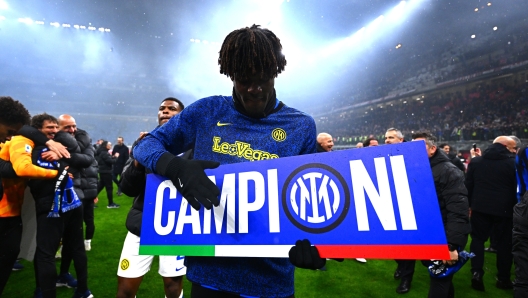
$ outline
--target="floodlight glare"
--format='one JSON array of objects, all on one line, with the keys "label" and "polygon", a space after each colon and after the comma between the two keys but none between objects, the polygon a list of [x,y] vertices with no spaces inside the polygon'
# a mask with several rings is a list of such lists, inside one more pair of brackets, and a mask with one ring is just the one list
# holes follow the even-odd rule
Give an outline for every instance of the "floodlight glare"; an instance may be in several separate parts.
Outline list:
[{"label": "floodlight glare", "polygon": [[89,25],[88,30],[93,31],[97,30],[96,29],[95,27],[91,26],[90,27]]},{"label": "floodlight glare", "polygon": [[1,0],[0,1],[0,10],[5,10],[9,9],[9,6],[8,5],[5,1]]},{"label": "floodlight glare", "polygon": [[29,24],[27,25],[33,24],[33,20],[29,18],[19,18],[18,21],[22,23]]},{"label": "floodlight glare", "polygon": [[496,26],[494,27],[493,28],[494,31],[498,30],[498,27]]},{"label": "floodlight glare", "polygon": [[70,28],[72,26],[69,24],[62,24],[62,27],[66,28]]},{"label": "floodlight glare", "polygon": [[44,21],[35,21],[35,24],[40,25],[44,25]]},{"label": "floodlight glare", "polygon": [[54,27],[60,27],[60,24],[57,22],[51,22],[50,25]]},{"label": "floodlight glare", "polygon": [[104,32],[104,29],[106,28],[101,27],[98,29],[100,32]]},{"label": "floodlight glare", "polygon": [[472,39],[476,38],[476,35],[472,34],[474,35],[471,35],[471,37]]},{"label": "floodlight glare", "polygon": [[104,32],[105,31],[106,32],[110,32],[110,29],[109,28],[105,28]]},{"label": "floodlight glare", "polygon": [[480,9],[476,8],[474,10],[475,12],[479,12],[477,11]]},{"label": "floodlight glare", "polygon": [[487,6],[491,6],[492,5],[490,1],[489,3],[488,1]]},{"label": "floodlight glare", "polygon": [[80,29],[86,29],[86,26],[82,25],[81,24]]},{"label": "floodlight glare", "polygon": [[80,27],[80,26],[75,24],[73,27],[76,29],[79,29]]}]

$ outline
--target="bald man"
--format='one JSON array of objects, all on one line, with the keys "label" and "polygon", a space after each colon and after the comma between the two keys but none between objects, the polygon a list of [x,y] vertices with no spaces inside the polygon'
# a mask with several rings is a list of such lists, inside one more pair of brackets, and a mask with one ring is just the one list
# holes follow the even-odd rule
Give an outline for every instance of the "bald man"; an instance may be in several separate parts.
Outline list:
[{"label": "bald man", "polygon": [[[84,245],[86,251],[91,250],[91,241],[93,237],[95,229],[94,220],[94,202],[96,202],[97,198],[98,164],[94,157],[95,150],[92,144],[92,140],[87,132],[77,127],[75,118],[67,114],[63,114],[58,117],[59,129],[66,132],[75,138],[83,155],[92,160],[91,165],[82,169],[79,173],[79,177],[75,177],[74,182],[74,188],[83,205],[83,220],[86,225]],[[70,251],[63,249],[59,276],[56,285],[61,286],[71,287],[75,286],[75,281],[68,279],[69,275],[69,270],[72,259],[72,255]]]},{"label": "bald man", "polygon": [[333,140],[331,135],[323,132],[324,133],[320,133],[317,137],[317,152],[331,152],[334,145]]},{"label": "bald man", "polygon": [[498,230],[497,248],[497,275],[496,287],[500,289],[512,289],[513,285],[510,279],[510,273],[513,259],[512,248],[513,207],[517,203],[516,192],[515,154],[517,150],[515,139],[505,136],[500,136],[485,150],[482,156],[478,156],[472,159],[468,166],[466,184],[471,211],[471,226],[472,226],[470,251],[476,254],[471,260],[471,267],[472,276],[471,285],[474,290],[485,291],[483,280],[484,270],[484,244],[489,237],[493,226]]}]

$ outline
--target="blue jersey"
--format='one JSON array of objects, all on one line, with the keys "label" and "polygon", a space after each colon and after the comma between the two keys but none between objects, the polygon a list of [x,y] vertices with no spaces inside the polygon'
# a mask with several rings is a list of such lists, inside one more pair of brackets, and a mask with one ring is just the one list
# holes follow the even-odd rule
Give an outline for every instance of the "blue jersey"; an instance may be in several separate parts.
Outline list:
[{"label": "blue jersey", "polygon": [[[251,118],[240,113],[236,110],[231,96],[213,96],[196,101],[166,123],[156,129],[139,143],[134,151],[136,160],[155,172],[158,159],[167,151],[175,155],[194,148],[194,159],[215,161],[227,164],[316,153],[316,131],[314,119],[306,114],[282,104],[277,105],[273,113],[261,119]],[[230,292],[259,297],[285,297],[294,294],[294,266],[285,258],[186,257],[187,279],[204,286]]]}]

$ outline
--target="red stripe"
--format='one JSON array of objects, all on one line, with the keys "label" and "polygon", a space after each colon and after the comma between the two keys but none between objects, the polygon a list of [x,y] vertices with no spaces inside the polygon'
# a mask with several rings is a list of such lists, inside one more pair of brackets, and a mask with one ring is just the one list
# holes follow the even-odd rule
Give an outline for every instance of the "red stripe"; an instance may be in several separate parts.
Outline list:
[{"label": "red stripe", "polygon": [[419,260],[436,259],[440,260],[449,259],[449,251],[447,245],[316,245],[317,248],[321,257],[328,258],[356,258],[379,259],[414,259]]}]

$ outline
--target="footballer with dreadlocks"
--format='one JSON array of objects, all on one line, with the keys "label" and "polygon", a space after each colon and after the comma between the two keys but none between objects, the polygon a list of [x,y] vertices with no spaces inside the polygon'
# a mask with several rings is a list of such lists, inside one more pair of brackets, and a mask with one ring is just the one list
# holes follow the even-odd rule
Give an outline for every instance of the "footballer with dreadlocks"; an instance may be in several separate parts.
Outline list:
[{"label": "footballer with dreadlocks", "polygon": [[[316,130],[314,120],[308,115],[286,105],[277,99],[274,84],[275,78],[285,69],[286,63],[279,38],[271,31],[255,25],[230,32],[223,42],[218,60],[220,72],[233,80],[232,96],[212,96],[198,100],[144,138],[134,149],[136,160],[154,172],[169,178],[192,207],[197,210],[202,207],[209,209],[219,204],[220,189],[204,174],[204,169],[216,168],[221,164],[228,164],[316,153]],[[326,260],[320,257],[316,248],[306,239],[296,243],[289,252],[289,258],[186,257],[187,277],[192,283],[191,297],[294,297],[294,267],[317,269],[324,266]],[[175,155],[194,148],[194,160],[181,159]],[[282,131],[281,139],[271,133],[278,128]],[[227,150],[225,144],[234,144],[227,147],[245,152],[234,152]],[[247,144],[243,149],[233,145],[240,142]]]}]

